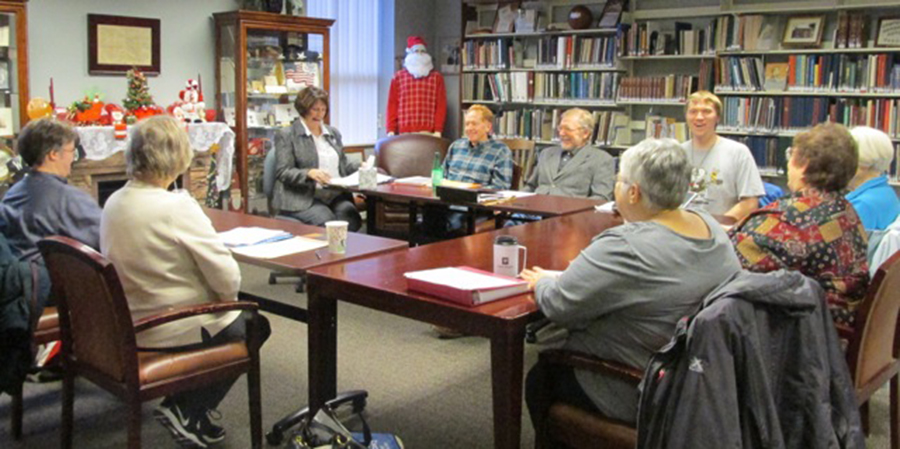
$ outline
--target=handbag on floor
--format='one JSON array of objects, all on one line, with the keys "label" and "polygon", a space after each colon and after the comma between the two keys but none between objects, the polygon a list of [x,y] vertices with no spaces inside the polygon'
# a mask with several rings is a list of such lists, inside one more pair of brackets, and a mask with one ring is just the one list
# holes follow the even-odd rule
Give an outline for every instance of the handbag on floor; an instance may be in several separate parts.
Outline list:
[{"label": "handbag on floor", "polygon": [[325,403],[314,416],[308,416],[290,438],[287,448],[292,449],[367,449],[371,441],[371,431],[363,416],[359,414],[363,427],[363,442],[359,442],[354,439],[352,434],[340,421],[331,407]]}]

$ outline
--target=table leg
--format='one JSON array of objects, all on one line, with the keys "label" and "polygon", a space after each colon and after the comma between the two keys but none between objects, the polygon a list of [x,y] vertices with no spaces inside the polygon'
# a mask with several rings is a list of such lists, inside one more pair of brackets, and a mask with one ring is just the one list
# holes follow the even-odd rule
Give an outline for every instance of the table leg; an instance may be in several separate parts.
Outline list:
[{"label": "table leg", "polygon": [[310,283],[308,297],[308,347],[309,371],[308,375],[309,383],[309,405],[311,409],[316,410],[329,400],[335,397],[337,393],[336,380],[337,346],[336,335],[337,309],[336,300],[324,297],[317,292],[318,288]]},{"label": "table leg", "polygon": [[418,225],[418,203],[411,201],[408,204],[408,239],[412,246],[413,245],[419,244],[422,240],[419,232],[420,228]]},{"label": "table leg", "polygon": [[366,195],[366,232],[370,235],[378,235],[377,208],[378,201],[376,197],[372,195]]},{"label": "table leg", "polygon": [[494,448],[520,448],[523,380],[524,346],[524,329],[508,330],[500,335],[495,335],[491,340],[492,387],[493,404]]}]

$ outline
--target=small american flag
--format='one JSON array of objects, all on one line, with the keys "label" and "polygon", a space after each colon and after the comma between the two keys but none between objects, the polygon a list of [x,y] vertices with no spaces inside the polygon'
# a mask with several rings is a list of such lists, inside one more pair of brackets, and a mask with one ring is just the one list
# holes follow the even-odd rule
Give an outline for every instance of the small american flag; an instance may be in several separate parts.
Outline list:
[{"label": "small american flag", "polygon": [[293,68],[289,68],[285,70],[285,75],[288,81],[293,83],[293,84],[305,87],[308,86],[319,86],[319,71],[317,63],[301,62],[297,62]]}]

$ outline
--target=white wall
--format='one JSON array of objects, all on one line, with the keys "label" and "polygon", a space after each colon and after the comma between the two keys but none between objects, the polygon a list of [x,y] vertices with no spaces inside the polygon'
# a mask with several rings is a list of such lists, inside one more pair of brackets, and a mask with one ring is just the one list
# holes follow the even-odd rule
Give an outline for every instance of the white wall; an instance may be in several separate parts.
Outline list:
[{"label": "white wall", "polygon": [[[405,55],[407,36],[418,35],[425,39],[429,52],[435,60],[435,65],[439,68],[439,39],[443,37],[459,36],[461,24],[461,7],[458,1],[438,0],[389,0],[394,2],[394,26],[392,55],[382,58],[383,64],[390,63],[390,68],[382,68],[385,72],[390,69],[391,75],[396,69],[396,57],[401,57]],[[454,139],[460,135],[458,123],[459,105],[458,98],[458,76],[445,76],[448,106],[447,117],[444,132],[445,137]],[[390,84],[390,77],[385,81],[379,81],[380,89],[384,91],[384,102],[380,110],[386,110],[387,94]]]},{"label": "white wall", "polygon": [[161,19],[161,75],[148,78],[150,90],[156,103],[165,107],[175,101],[186,80],[201,75],[205,100],[210,104],[215,97],[214,61],[215,57],[214,26],[211,13],[237,10],[239,0],[31,0],[27,3],[28,17],[29,90],[32,97],[39,96],[49,99],[49,79],[53,78],[57,106],[66,106],[83,97],[87,91],[93,89],[100,92],[104,101],[121,104],[127,89],[125,76],[92,76],[88,74],[87,13]]}]

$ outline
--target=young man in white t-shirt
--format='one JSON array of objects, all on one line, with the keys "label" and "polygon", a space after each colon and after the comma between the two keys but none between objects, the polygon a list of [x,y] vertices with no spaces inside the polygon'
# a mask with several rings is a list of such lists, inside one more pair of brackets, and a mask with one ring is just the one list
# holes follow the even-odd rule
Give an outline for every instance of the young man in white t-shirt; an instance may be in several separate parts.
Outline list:
[{"label": "young man in white t-shirt", "polygon": [[742,143],[717,135],[716,129],[722,109],[722,103],[717,96],[707,91],[697,91],[688,98],[686,109],[686,120],[691,130],[692,138],[682,144],[693,166],[691,190],[698,193],[698,198],[693,201],[694,205],[700,206],[712,214],[729,216],[739,221],[759,206],[759,197],[765,195],[764,187],[756,164],[748,147]]}]

